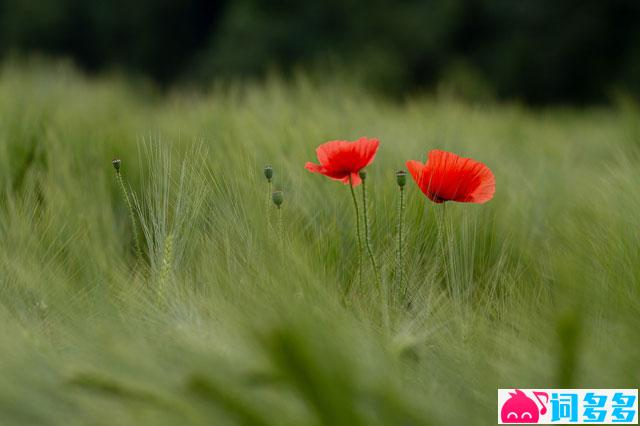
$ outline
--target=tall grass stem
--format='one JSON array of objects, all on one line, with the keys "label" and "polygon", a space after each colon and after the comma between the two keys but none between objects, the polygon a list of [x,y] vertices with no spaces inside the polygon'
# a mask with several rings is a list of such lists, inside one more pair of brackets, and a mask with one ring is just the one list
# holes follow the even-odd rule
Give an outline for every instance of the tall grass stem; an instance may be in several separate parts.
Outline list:
[{"label": "tall grass stem", "polygon": [[283,216],[282,209],[279,205],[277,208],[277,214],[278,226],[277,224],[280,245],[283,246],[284,244],[284,233]]},{"label": "tall grass stem", "polygon": [[273,167],[269,164],[264,167],[263,172],[268,184],[267,187],[267,195],[266,199],[265,210],[267,222],[267,226],[269,229],[271,225],[270,210],[270,204],[273,192],[272,187],[272,180],[274,172]]},{"label": "tall grass stem", "polygon": [[173,250],[174,240],[173,233],[170,233],[165,239],[163,250],[163,254],[162,261],[160,267],[158,291],[161,298],[163,299],[166,288],[168,278],[171,272],[171,268],[173,261]]},{"label": "tall grass stem", "polygon": [[[362,251],[363,251],[361,234],[360,229],[360,215],[356,196],[353,187],[352,178],[350,175],[349,180],[349,186],[353,201],[356,219],[356,231],[358,247],[358,280],[360,287],[362,284]],[[346,290],[349,291],[349,285]]]},{"label": "tall grass stem", "polygon": [[397,279],[396,289],[399,291],[402,285],[403,276],[403,226],[404,204],[404,188],[400,187],[399,195],[398,210],[397,244],[396,265],[396,281]]},{"label": "tall grass stem", "polygon": [[[367,198],[366,193],[366,178],[362,177],[362,190],[363,208],[363,212],[365,235],[365,242],[368,254],[374,273],[376,282],[379,288],[381,287],[381,283],[377,265],[375,259],[371,245],[369,228],[368,219]],[[363,175],[361,173],[361,178]]]},{"label": "tall grass stem", "polygon": [[272,181],[268,179],[268,187],[265,208],[265,212],[267,220],[267,226],[270,227],[271,225],[271,221],[270,214],[271,210],[270,206],[273,189],[272,191]]},{"label": "tall grass stem", "polygon": [[442,259],[442,268],[445,284],[450,291],[449,287],[448,254],[449,249],[448,244],[448,234],[446,226],[446,202],[443,202],[440,211],[440,216],[438,222],[439,240]]},{"label": "tall grass stem", "polygon": [[142,252],[139,241],[138,235],[137,222],[135,218],[134,210],[128,192],[124,183],[124,180],[120,172],[120,170],[116,170],[116,178],[120,187],[125,203],[127,207],[131,224],[136,254],[137,261],[142,260]]}]

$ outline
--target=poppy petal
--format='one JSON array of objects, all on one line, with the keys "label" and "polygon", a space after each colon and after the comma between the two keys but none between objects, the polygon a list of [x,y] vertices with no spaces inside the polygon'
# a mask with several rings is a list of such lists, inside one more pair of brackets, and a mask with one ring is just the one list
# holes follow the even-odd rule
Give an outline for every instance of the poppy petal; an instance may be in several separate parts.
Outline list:
[{"label": "poppy petal", "polygon": [[495,177],[489,168],[480,163],[482,167],[477,170],[477,178],[480,182],[478,186],[473,190],[469,197],[471,202],[483,204],[492,199],[495,193]]},{"label": "poppy petal", "polygon": [[[362,179],[360,177],[358,173],[352,173],[350,174],[351,180],[351,185],[354,187],[359,185],[362,183]],[[347,175],[347,176],[339,180],[345,184],[349,184],[349,175]]]},{"label": "poppy petal", "polygon": [[461,157],[449,152],[438,150],[433,150],[428,153],[428,161],[425,165],[414,160],[407,162],[407,166],[417,184],[429,199],[437,203],[448,201],[484,203],[490,200],[495,192],[495,179],[490,169],[482,163],[472,159]]},{"label": "poppy petal", "polygon": [[357,141],[335,140],[321,144],[316,150],[317,157],[320,164],[308,163],[304,167],[312,173],[320,173],[333,179],[348,183],[350,177],[354,187],[362,182],[358,174],[358,172],[373,162],[380,142],[376,139],[361,138]]},{"label": "poppy petal", "polygon": [[307,162],[305,165],[305,169],[313,173],[322,173],[323,168],[322,166],[311,162]]},{"label": "poppy petal", "polygon": [[334,140],[321,144],[316,150],[316,154],[320,164],[324,166],[328,166],[348,148],[346,141]]},{"label": "poppy petal", "polygon": [[406,162],[406,166],[409,172],[418,186],[422,188],[421,183],[422,173],[425,166],[421,162],[414,160],[410,160]]},{"label": "poppy petal", "polygon": [[379,147],[379,139],[370,139],[363,137],[354,143],[359,160],[359,167],[364,168],[370,165],[373,161]]}]

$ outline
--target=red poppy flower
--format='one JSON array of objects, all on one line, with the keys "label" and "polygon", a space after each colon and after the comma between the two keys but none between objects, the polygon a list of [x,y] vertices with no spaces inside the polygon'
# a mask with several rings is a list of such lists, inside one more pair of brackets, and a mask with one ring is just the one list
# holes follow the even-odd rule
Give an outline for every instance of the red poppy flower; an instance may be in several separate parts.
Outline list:
[{"label": "red poppy flower", "polygon": [[407,168],[422,191],[429,199],[437,203],[448,201],[479,203],[484,203],[492,199],[495,192],[495,177],[489,168],[482,163],[472,159],[460,157],[452,153],[439,150],[433,150],[428,153],[428,161],[424,164],[414,160],[406,161]]},{"label": "red poppy flower", "polygon": [[313,173],[319,173],[348,185],[350,179],[353,186],[359,185],[361,180],[358,174],[360,170],[368,166],[373,161],[379,146],[379,139],[370,139],[363,137],[356,141],[337,140],[324,143],[316,149],[317,157],[321,165],[310,162],[306,163],[305,168]]}]

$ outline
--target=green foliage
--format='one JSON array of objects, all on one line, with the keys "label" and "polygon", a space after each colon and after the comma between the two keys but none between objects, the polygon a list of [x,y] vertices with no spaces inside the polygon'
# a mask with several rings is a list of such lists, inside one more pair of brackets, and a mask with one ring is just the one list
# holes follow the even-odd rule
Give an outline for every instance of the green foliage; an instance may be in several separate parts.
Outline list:
[{"label": "green foliage", "polygon": [[[0,326],[0,424],[49,425],[232,425],[406,425],[495,425],[497,387],[635,387],[640,380],[636,342],[640,341],[640,169],[639,108],[627,99],[620,109],[547,109],[535,112],[515,105],[468,106],[447,96],[390,104],[343,85],[314,85],[303,79],[289,85],[275,81],[259,86],[227,87],[208,94],[158,97],[116,80],[88,80],[67,68],[4,68],[0,74]],[[439,207],[429,202],[409,178],[404,190],[403,280],[396,282],[398,188],[395,173],[407,159],[422,159],[430,148],[446,149],[486,162],[497,175],[497,197],[486,205],[447,204],[443,245],[438,241]],[[303,170],[318,144],[332,138],[355,138],[365,135],[381,138],[381,148],[367,175],[369,227],[382,282],[381,292],[371,267],[364,263],[361,285],[357,275],[357,245],[351,196],[346,186]],[[285,232],[274,233],[274,206],[265,214],[265,164],[274,164],[273,185],[287,194],[281,213]],[[143,255],[137,262],[129,216],[111,161],[121,157],[121,169],[132,197]]]}]

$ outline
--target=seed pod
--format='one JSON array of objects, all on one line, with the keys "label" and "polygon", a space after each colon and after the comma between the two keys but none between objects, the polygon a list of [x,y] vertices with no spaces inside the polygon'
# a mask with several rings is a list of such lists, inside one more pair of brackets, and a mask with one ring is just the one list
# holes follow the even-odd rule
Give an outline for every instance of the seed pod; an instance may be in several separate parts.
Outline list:
[{"label": "seed pod", "polygon": [[273,169],[271,165],[266,165],[264,168],[264,174],[267,180],[270,182],[273,176]]},{"label": "seed pod", "polygon": [[358,172],[360,177],[363,181],[366,180],[367,174],[366,170],[362,170]]},{"label": "seed pod", "polygon": [[283,192],[281,191],[274,191],[272,194],[272,198],[273,202],[279,209],[283,202]]},{"label": "seed pod", "polygon": [[112,163],[116,171],[119,171],[121,163],[121,160],[118,158],[114,158],[112,161]]},{"label": "seed pod", "polygon": [[407,174],[406,171],[402,170],[400,170],[396,172],[396,177],[398,186],[401,188],[405,186],[406,182],[406,178]]}]

